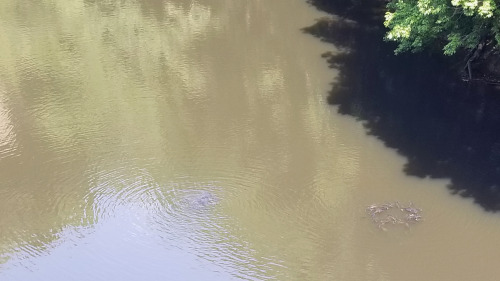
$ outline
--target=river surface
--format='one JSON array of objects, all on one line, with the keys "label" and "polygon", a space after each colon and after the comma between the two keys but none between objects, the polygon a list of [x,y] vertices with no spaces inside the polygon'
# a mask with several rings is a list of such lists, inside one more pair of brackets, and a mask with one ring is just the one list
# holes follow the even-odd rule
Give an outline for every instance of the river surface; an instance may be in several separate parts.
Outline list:
[{"label": "river surface", "polygon": [[[337,48],[301,31],[325,15],[301,0],[208,1],[162,0],[99,1],[95,0],[21,0],[0,2],[0,281],[99,280],[366,280],[497,280],[500,275],[499,259],[500,216],[448,191],[450,180],[412,177],[403,172],[407,159],[368,133],[362,122],[340,113],[326,101],[332,84],[338,79],[338,70],[330,69],[321,54],[341,52]],[[422,221],[409,224],[376,224],[366,211],[367,206],[395,201],[421,209]]]}]

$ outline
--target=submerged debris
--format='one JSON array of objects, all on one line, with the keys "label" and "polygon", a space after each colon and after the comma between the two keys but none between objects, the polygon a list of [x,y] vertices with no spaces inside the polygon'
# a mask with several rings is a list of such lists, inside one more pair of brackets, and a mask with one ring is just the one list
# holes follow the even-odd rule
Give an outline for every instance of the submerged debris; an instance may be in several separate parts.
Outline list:
[{"label": "submerged debris", "polygon": [[366,210],[367,213],[372,220],[379,228],[383,230],[387,230],[385,225],[402,225],[409,228],[411,223],[412,224],[422,221],[423,219],[421,214],[422,210],[414,206],[411,201],[408,206],[401,205],[398,201],[380,204],[373,204],[367,207]]}]

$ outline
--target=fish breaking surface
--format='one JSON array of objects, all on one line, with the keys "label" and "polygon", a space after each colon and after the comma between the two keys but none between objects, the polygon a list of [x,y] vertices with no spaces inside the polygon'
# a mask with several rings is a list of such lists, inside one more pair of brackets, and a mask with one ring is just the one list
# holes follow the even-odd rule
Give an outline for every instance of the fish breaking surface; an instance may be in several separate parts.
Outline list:
[{"label": "fish breaking surface", "polygon": [[418,208],[417,209],[411,201],[408,206],[404,206],[398,202],[391,202],[389,203],[377,204],[373,204],[367,207],[366,211],[371,219],[379,228],[383,230],[387,230],[387,225],[401,225],[409,228],[411,224],[414,224],[423,220],[421,213],[422,213],[422,210]]}]

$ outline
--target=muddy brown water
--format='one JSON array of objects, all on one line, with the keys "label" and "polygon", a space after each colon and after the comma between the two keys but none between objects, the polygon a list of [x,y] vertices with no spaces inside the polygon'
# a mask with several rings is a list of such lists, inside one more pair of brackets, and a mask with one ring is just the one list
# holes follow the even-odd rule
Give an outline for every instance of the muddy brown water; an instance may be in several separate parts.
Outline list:
[{"label": "muddy brown water", "polygon": [[[324,15],[300,0],[250,1],[175,1],[147,0],[139,1],[21,0],[0,2],[0,280],[419,280],[497,280],[500,270],[496,263],[500,258],[500,215],[486,212],[470,200],[451,195],[446,186],[449,181],[408,177],[402,170],[407,160],[375,138],[367,135],[362,123],[350,117],[337,114],[336,108],[327,104],[327,95],[336,76],[319,54],[338,49],[300,31]],[[423,220],[410,226],[388,225],[384,231],[376,226],[365,211],[367,205],[398,201],[421,208]]]}]

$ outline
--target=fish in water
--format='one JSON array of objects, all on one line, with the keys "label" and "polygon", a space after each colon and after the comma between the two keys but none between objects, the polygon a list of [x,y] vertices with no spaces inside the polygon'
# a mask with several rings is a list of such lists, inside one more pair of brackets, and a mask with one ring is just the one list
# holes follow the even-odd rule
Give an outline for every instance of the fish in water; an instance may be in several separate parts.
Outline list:
[{"label": "fish in water", "polygon": [[202,191],[201,193],[189,196],[183,200],[183,203],[189,207],[190,208],[198,210],[202,209],[207,208],[218,203],[219,199],[212,193],[208,191]]},{"label": "fish in water", "polygon": [[403,225],[407,227],[411,224],[419,222],[423,220],[421,213],[422,209],[415,207],[411,201],[408,206],[402,206],[399,202],[395,201],[396,202],[392,202],[380,204],[372,204],[367,207],[366,210],[367,213],[375,224],[381,229],[386,230],[385,225],[389,224],[396,225]]}]

